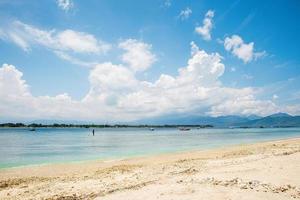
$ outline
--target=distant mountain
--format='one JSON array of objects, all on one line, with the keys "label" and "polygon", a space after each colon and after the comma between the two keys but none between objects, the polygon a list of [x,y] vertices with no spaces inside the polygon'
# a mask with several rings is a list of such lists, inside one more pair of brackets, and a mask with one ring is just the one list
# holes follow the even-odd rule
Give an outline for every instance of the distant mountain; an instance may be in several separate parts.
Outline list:
[{"label": "distant mountain", "polygon": [[268,116],[269,117],[294,117],[286,113],[276,113]]},{"label": "distant mountain", "polygon": [[184,116],[172,115],[142,120],[134,122],[137,124],[165,125],[165,124],[172,125],[212,125],[215,127],[300,127],[300,116],[292,116],[288,114],[284,113],[276,113],[265,117],[261,117],[256,115],[244,116],[240,116],[232,115],[215,117],[205,116]]},{"label": "distant mountain", "polygon": [[236,123],[235,126],[244,127],[300,127],[300,116],[292,116],[288,114],[284,113],[277,113],[272,115],[258,119],[240,123]]},{"label": "distant mountain", "polygon": [[248,122],[252,120],[253,119],[260,119],[261,117],[254,115],[249,116],[245,117],[246,116],[240,116],[232,115],[215,117],[205,116],[188,116],[168,115],[170,116],[166,116],[141,120],[134,122],[136,124],[143,124],[162,125],[166,125],[164,124],[173,125],[212,125],[215,127],[228,127]]}]

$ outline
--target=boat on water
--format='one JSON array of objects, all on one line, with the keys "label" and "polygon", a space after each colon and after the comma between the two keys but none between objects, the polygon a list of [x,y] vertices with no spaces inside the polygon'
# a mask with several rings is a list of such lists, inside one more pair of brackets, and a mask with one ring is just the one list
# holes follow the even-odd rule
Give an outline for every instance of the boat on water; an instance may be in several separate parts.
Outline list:
[{"label": "boat on water", "polygon": [[192,129],[185,127],[180,127],[179,130],[182,131],[190,131]]},{"label": "boat on water", "polygon": [[156,129],[152,128],[149,128],[150,131],[154,131]]},{"label": "boat on water", "polygon": [[31,128],[31,129],[28,130],[30,131],[36,131],[36,129],[35,128]]}]

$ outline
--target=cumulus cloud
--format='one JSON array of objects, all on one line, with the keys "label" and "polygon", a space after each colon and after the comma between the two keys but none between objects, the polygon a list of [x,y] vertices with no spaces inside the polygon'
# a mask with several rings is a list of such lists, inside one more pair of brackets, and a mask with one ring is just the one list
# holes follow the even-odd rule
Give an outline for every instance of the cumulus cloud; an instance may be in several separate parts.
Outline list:
[{"label": "cumulus cloud", "polygon": [[111,91],[123,93],[121,92],[127,92],[131,90],[134,90],[138,83],[138,82],[135,78],[133,73],[127,68],[121,65],[115,65],[109,62],[108,63],[104,63],[96,65],[91,71],[89,77],[90,82],[92,86],[89,95],[90,97],[91,93],[95,94],[98,94]]},{"label": "cumulus cloud", "polygon": [[244,115],[248,115],[255,114],[260,116],[264,116],[268,115],[272,113],[279,112],[279,110],[278,106],[273,103],[272,101],[268,100],[263,101],[255,99],[254,95],[255,91],[254,90],[250,88],[240,90],[234,89],[231,91],[227,91],[230,92],[238,92],[238,95],[233,94],[233,97],[224,101],[222,104],[214,105],[213,105],[209,114],[213,116],[217,116],[224,115],[226,112],[226,115],[237,115],[235,114]]},{"label": "cumulus cloud", "polygon": [[203,39],[207,41],[210,40],[211,40],[211,31],[213,27],[213,23],[212,20],[214,16],[214,11],[210,10],[208,10],[203,21],[203,25],[201,26],[199,26],[195,28],[195,32],[199,34]]},{"label": "cumulus cloud", "polygon": [[226,37],[224,42],[224,46],[226,50],[230,52],[235,56],[242,60],[243,60],[244,63],[247,63],[253,60],[257,59],[266,55],[266,53],[265,51],[261,52],[255,52],[254,49],[254,42],[246,43],[243,40],[240,36],[236,35],[232,35],[231,37]]},{"label": "cumulus cloud", "polygon": [[74,5],[72,0],[57,0],[57,4],[59,8],[65,11],[69,11],[73,6]]},{"label": "cumulus cloud", "polygon": [[188,7],[186,8],[180,12],[179,16],[178,16],[181,20],[185,20],[189,18],[192,13],[192,10]]},{"label": "cumulus cloud", "polygon": [[29,91],[28,86],[24,80],[22,80],[23,73],[17,70],[13,65],[3,64],[3,65],[0,69],[0,95],[1,99],[8,99],[6,100],[15,99],[21,97],[25,97],[30,95]]},{"label": "cumulus cloud", "polygon": [[114,64],[109,62],[98,64],[92,68],[89,75],[90,89],[83,99],[79,100],[75,100],[65,93],[53,97],[47,96],[33,96],[20,71],[11,65],[4,64],[0,69],[0,112],[2,117],[21,118],[33,119],[40,118],[72,119],[85,120],[95,120],[104,122],[127,121],[173,113],[209,114],[214,116],[232,114],[257,114],[264,115],[272,113],[279,109],[273,102],[258,100],[255,98],[256,90],[253,88],[242,88],[238,89],[223,86],[220,77],[224,74],[225,67],[222,61],[222,57],[217,53],[208,53],[200,49],[193,41],[191,44],[191,54],[186,66],[178,69],[177,75],[173,76],[166,74],[161,74],[157,80],[152,82],[139,80],[132,68],[122,64]]},{"label": "cumulus cloud", "polygon": [[123,62],[129,65],[132,70],[137,71],[143,71],[150,67],[156,60],[156,57],[151,51],[152,46],[149,44],[133,39],[128,39],[124,41],[123,41],[119,44],[119,48],[120,48],[126,51],[125,52],[121,57]]},{"label": "cumulus cloud", "polygon": [[[40,96],[36,97],[31,94],[30,89],[26,82],[23,78],[23,73],[18,70],[14,65],[3,64],[0,70],[0,112],[2,118],[27,119],[41,118],[45,117],[62,118],[71,118],[73,114],[80,115],[80,111],[75,109],[77,102],[73,101],[68,94],[61,94],[53,97],[47,96]],[[79,107],[76,108],[80,109]]]},{"label": "cumulus cloud", "polygon": [[61,31],[51,30],[43,30],[27,24],[23,23],[19,21],[13,21],[11,26],[6,28],[6,31],[3,31],[2,39],[8,40],[14,43],[25,51],[29,51],[33,45],[38,45],[43,46],[51,50],[56,51],[66,51],[78,53],[94,53],[98,54],[107,52],[111,48],[109,44],[97,39],[92,35],[87,33],[75,31],[69,29]]}]

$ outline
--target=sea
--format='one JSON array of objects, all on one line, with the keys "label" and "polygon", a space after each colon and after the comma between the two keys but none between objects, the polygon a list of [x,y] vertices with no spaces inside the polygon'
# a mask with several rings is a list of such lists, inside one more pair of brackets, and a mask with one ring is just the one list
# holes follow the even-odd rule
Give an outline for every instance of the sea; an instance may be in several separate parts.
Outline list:
[{"label": "sea", "polygon": [[300,128],[279,128],[219,129],[213,128],[209,129],[198,129],[194,128],[189,131],[181,131],[175,128],[158,128],[152,131],[147,128],[103,128],[95,129],[95,135],[92,134],[92,129],[86,128],[37,128],[36,131],[31,131],[27,128],[0,128],[0,169],[33,165],[40,165],[56,163],[81,162],[91,160],[113,160],[140,156],[157,155],[166,153],[179,152],[194,150],[204,150],[229,146],[236,145],[300,137]]}]

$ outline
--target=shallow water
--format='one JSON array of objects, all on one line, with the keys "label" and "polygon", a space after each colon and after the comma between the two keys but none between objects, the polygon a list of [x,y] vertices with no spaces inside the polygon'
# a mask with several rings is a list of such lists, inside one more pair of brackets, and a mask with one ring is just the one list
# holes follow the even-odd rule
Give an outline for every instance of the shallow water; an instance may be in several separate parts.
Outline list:
[{"label": "shallow water", "polygon": [[237,144],[241,144],[280,139],[291,138],[300,136],[300,128],[252,129],[193,129],[190,131],[180,131],[176,129],[157,129],[153,132],[148,129],[136,128],[117,128],[95,129],[95,136],[92,136],[92,129],[66,128],[39,128],[33,132],[27,129],[9,128],[2,128],[0,131],[0,168],[16,167],[20,166],[53,163],[80,161],[99,159],[116,159],[134,156],[151,155],[163,153],[198,149],[201,150],[227,146]]}]

